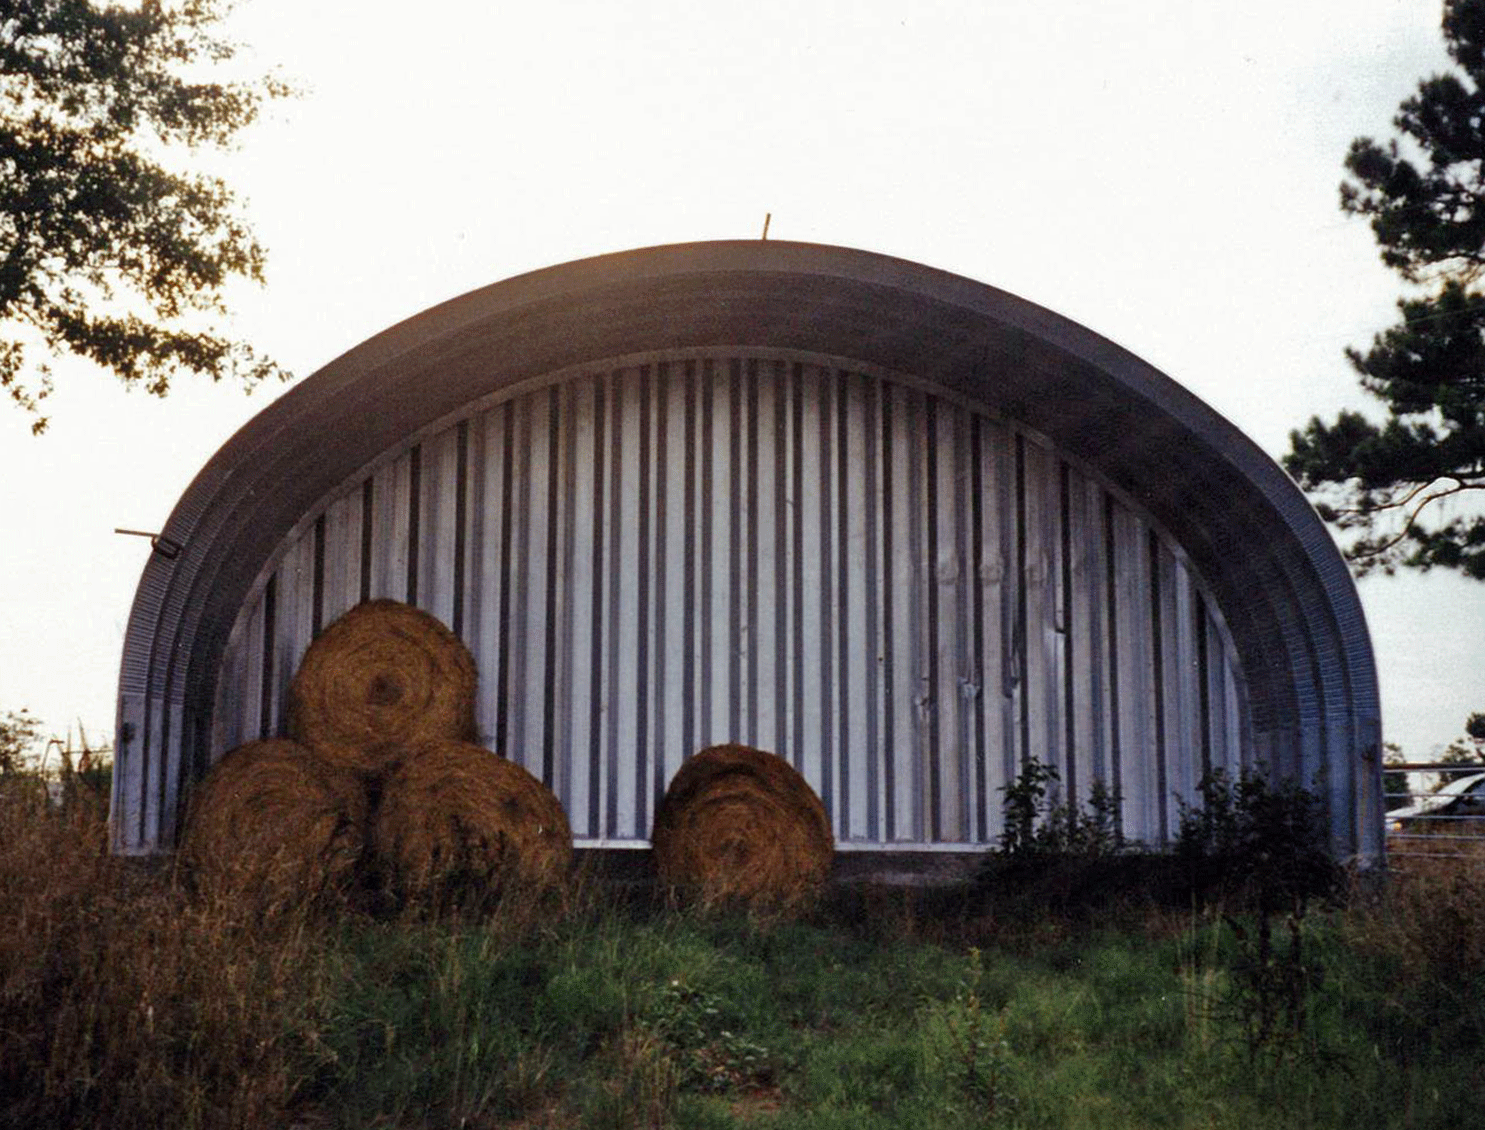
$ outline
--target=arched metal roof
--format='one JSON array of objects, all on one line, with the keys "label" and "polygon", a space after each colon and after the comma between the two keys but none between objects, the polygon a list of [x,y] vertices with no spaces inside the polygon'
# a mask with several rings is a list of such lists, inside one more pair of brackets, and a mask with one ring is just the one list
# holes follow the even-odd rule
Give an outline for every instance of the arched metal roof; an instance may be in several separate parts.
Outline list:
[{"label": "arched metal roof", "polygon": [[1178,540],[1224,611],[1245,669],[1257,739],[1278,770],[1329,790],[1338,847],[1370,855],[1381,851],[1379,704],[1369,639],[1354,583],[1327,531],[1292,481],[1250,440],[1197,398],[1133,354],[1059,315],[983,284],[906,261],[856,250],[776,241],[736,241],[667,246],[608,255],[532,272],[455,298],[382,332],[304,380],[243,427],[204,467],[177,504],[142,575],[127,630],[121,667],[114,810],[115,847],[123,851],[153,850],[170,822],[162,750],[178,747],[201,770],[200,715],[211,710],[220,660],[235,616],[283,536],[330,491],[409,435],[479,399],[562,370],[656,349],[726,346],[802,350],[901,373],[969,398],[1042,433],[1135,499]]}]

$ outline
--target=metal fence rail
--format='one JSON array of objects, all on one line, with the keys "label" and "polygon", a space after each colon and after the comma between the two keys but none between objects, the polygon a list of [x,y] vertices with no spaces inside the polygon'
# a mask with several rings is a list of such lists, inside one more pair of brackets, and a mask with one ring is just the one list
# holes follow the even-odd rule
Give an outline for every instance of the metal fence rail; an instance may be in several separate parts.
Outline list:
[{"label": "metal fence rail", "polygon": [[1386,764],[1387,774],[1404,773],[1405,787],[1400,790],[1393,788],[1386,793],[1387,844],[1390,857],[1396,860],[1423,859],[1485,859],[1485,763],[1434,762]]}]

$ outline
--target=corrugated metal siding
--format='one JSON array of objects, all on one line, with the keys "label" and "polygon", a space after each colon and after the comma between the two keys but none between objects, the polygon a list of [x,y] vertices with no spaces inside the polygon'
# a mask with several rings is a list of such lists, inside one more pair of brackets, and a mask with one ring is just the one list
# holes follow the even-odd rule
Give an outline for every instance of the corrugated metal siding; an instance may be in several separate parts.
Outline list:
[{"label": "corrugated metal siding", "polygon": [[238,618],[221,665],[211,754],[282,729],[286,687],[314,633],[362,598],[395,597],[428,609],[466,639],[481,669],[480,740],[522,763],[558,792],[580,841],[645,840],[655,803],[686,754],[718,741],[740,741],[784,753],[821,793],[843,846],[992,843],[1001,832],[1000,791],[1027,756],[1058,766],[1068,800],[1081,804],[1096,780],[1120,789],[1125,834],[1156,843],[1169,837],[1204,768],[1245,764],[1251,743],[1242,673],[1222,618],[1178,549],[1128,502],[1034,435],[946,394],[805,357],[690,354],[601,371],[483,405],[390,455],[295,528]]}]

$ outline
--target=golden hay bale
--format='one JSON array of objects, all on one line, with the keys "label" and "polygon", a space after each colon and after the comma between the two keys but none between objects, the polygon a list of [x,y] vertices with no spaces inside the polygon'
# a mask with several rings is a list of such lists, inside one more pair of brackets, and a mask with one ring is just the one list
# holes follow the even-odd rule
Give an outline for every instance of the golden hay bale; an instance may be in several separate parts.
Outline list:
[{"label": "golden hay bale", "polygon": [[558,798],[524,768],[479,746],[465,742],[442,740],[418,746],[386,776],[371,835],[388,890],[400,901],[412,900],[432,906],[476,905],[513,888],[546,886],[564,877],[572,862],[572,833]]},{"label": "golden hay bale", "polygon": [[703,903],[736,902],[755,907],[785,909],[802,905],[819,891],[828,875],[835,842],[823,805],[804,778],[780,756],[741,745],[719,745],[700,751],[685,762],[671,783],[657,812],[651,837],[655,862],[663,886],[699,897]]},{"label": "golden hay bale", "polygon": [[364,848],[368,808],[365,790],[356,775],[317,759],[308,748],[289,739],[251,742],[226,754],[196,787],[191,799],[181,843],[181,858],[203,892],[212,894],[243,893],[271,903],[298,904],[335,892],[347,892],[355,881]]},{"label": "golden hay bale", "polygon": [[356,606],[325,629],[308,648],[290,687],[288,713],[289,736],[313,747],[326,760],[373,772],[384,769],[393,752],[412,744],[441,739],[473,739],[475,732],[474,707],[477,675],[475,663],[464,643],[434,617],[409,605],[389,600],[375,600]]}]

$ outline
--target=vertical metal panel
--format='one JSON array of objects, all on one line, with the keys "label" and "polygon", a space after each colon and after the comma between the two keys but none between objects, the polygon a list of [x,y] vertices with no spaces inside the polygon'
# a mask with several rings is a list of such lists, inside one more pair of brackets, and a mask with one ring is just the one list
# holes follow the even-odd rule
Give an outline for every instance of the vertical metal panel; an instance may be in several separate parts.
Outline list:
[{"label": "vertical metal panel", "polygon": [[321,612],[322,626],[330,623],[359,602],[361,589],[362,491],[357,489],[333,502],[325,511],[323,572],[324,586]]},{"label": "vertical metal panel", "polygon": [[180,809],[182,786],[185,778],[184,763],[187,757],[188,741],[192,735],[187,733],[187,716],[183,702],[168,700],[165,707],[166,729],[166,755],[164,769],[159,785],[158,809],[154,816],[154,835],[159,835],[167,828],[175,826]]},{"label": "vertical metal panel", "polygon": [[869,378],[864,381],[865,415],[862,437],[863,505],[864,515],[862,573],[865,637],[863,648],[864,682],[865,747],[857,776],[861,792],[862,838],[878,843],[884,838],[882,788],[885,747],[883,739],[883,675],[885,660],[883,645],[883,554],[880,497],[881,472],[880,467],[883,398],[881,382]]},{"label": "vertical metal panel", "polygon": [[142,837],[151,840],[158,838],[162,818],[161,793],[172,749],[169,735],[165,727],[165,702],[160,696],[148,701],[144,712],[145,726],[141,732],[154,738],[157,745],[157,755],[145,764],[141,782],[142,794],[139,799],[139,825]]},{"label": "vertical metal panel", "polygon": [[941,668],[949,675],[940,698],[952,709],[952,717],[944,716],[939,745],[953,754],[943,759],[943,839],[958,843],[973,837],[975,822],[972,812],[973,718],[981,709],[978,679],[972,654],[973,636],[970,623],[973,580],[970,561],[970,509],[966,495],[970,480],[970,413],[956,407],[944,422],[945,437],[939,442],[942,453],[938,513],[951,524],[940,541]]},{"label": "vertical metal panel", "polygon": [[1150,592],[1150,562],[1146,524],[1122,506],[1114,507],[1114,563],[1116,614],[1113,618],[1116,662],[1119,674],[1117,708],[1122,752],[1119,785],[1123,798],[1124,834],[1138,840],[1158,840],[1160,833],[1159,810],[1161,784],[1158,777],[1155,716],[1154,661],[1151,635]]},{"label": "vertical metal panel", "polygon": [[581,837],[596,837],[597,787],[592,758],[598,741],[593,693],[598,677],[595,659],[595,616],[600,614],[596,593],[595,553],[600,552],[591,518],[595,511],[594,475],[598,428],[599,379],[590,376],[571,384],[569,435],[572,447],[568,464],[572,476],[567,488],[572,508],[571,547],[567,572],[569,598],[566,732],[568,736],[568,791],[564,801],[576,834]]},{"label": "vertical metal panel", "polygon": [[734,431],[734,463],[738,474],[741,498],[734,514],[736,556],[733,570],[737,578],[736,606],[740,609],[738,631],[743,642],[735,682],[738,687],[738,716],[735,731],[746,744],[758,745],[759,673],[761,643],[758,586],[759,552],[758,545],[759,507],[758,363],[756,359],[734,360],[732,416]]},{"label": "vertical metal panel", "polygon": [[837,472],[840,503],[839,523],[843,607],[839,633],[840,693],[838,706],[842,739],[838,759],[843,815],[841,833],[844,839],[869,840],[874,806],[868,804],[868,780],[875,755],[875,700],[870,691],[876,680],[875,633],[871,621],[876,611],[871,597],[876,588],[875,568],[873,483],[875,443],[870,433],[875,414],[869,410],[870,392],[866,378],[841,372],[839,390]]},{"label": "vertical metal panel", "polygon": [[[1195,787],[1201,772],[1202,738],[1201,700],[1198,683],[1198,656],[1195,596],[1188,570],[1181,561],[1163,554],[1161,559],[1169,561],[1170,595],[1173,643],[1170,698],[1171,718],[1168,743],[1168,787],[1173,798],[1188,804],[1196,797]],[[1177,819],[1173,816],[1168,826],[1173,830]]]},{"label": "vertical metal panel", "polygon": [[936,506],[938,471],[936,403],[925,395],[917,403],[919,426],[914,435],[914,480],[911,494],[914,513],[914,561],[917,631],[915,722],[919,759],[915,774],[918,795],[915,806],[918,838],[933,841],[940,833],[940,776],[943,751],[939,744],[939,639],[937,561],[939,517]]},{"label": "vertical metal panel", "polygon": [[504,633],[500,618],[502,593],[506,588],[501,568],[505,509],[503,499],[506,407],[502,405],[473,417],[470,428],[471,488],[471,512],[469,566],[466,572],[469,608],[464,636],[480,672],[480,692],[476,705],[476,726],[481,742],[501,753],[497,737],[500,709],[500,643]]},{"label": "vertical metal panel", "polygon": [[572,671],[575,639],[575,619],[573,579],[577,521],[572,498],[577,478],[577,384],[571,383],[552,391],[558,402],[553,409],[553,437],[561,453],[553,456],[550,492],[554,507],[560,509],[560,521],[554,516],[551,542],[555,556],[549,567],[560,610],[547,627],[552,646],[563,658],[556,664],[547,690],[553,733],[552,759],[553,789],[565,810],[572,810],[574,740],[572,723],[573,683],[571,678],[557,678],[557,673]]},{"label": "vertical metal panel", "polygon": [[911,757],[898,774],[899,812],[905,837],[916,843],[928,840],[927,815],[928,780],[934,768],[925,708],[930,703],[931,661],[930,631],[925,612],[929,579],[925,575],[927,505],[924,496],[924,450],[927,426],[926,398],[914,390],[904,398],[907,404],[906,429],[899,429],[895,444],[902,449],[907,471],[901,496],[906,537],[902,543],[907,552],[905,595],[906,607],[900,633],[907,653],[901,672],[909,698],[902,720],[907,728]]},{"label": "vertical metal panel", "polygon": [[646,790],[651,813],[662,797],[665,787],[685,757],[683,730],[684,636],[684,575],[688,547],[685,535],[685,379],[672,373],[668,362],[657,365],[653,391],[655,413],[654,448],[655,531],[654,536],[655,585],[650,720],[654,737]]},{"label": "vertical metal panel", "polygon": [[1149,570],[1149,647],[1151,651],[1152,688],[1155,693],[1155,782],[1154,795],[1160,839],[1169,837],[1173,813],[1172,796],[1179,767],[1172,771],[1172,762],[1181,760],[1181,714],[1179,710],[1179,652],[1176,622],[1176,596],[1179,586],[1173,573],[1173,562],[1168,550],[1154,529],[1147,534]]},{"label": "vertical metal panel", "polygon": [[[783,362],[758,361],[750,365],[748,377],[749,401],[745,408],[750,430],[749,454],[751,555],[750,564],[752,611],[750,616],[753,683],[752,702],[755,712],[747,737],[752,744],[779,751],[787,750],[787,640],[785,608],[787,588],[782,567],[787,542],[784,524],[786,520],[784,448],[781,419],[785,391],[781,386]],[[672,391],[670,406],[683,411],[684,401]],[[673,605],[669,615],[679,617]]]},{"label": "vertical metal panel", "polygon": [[145,742],[146,697],[141,693],[126,692],[120,696],[118,733],[127,736],[126,748],[118,752],[133,755],[129,765],[138,767],[135,775],[116,774],[113,780],[111,801],[113,846],[115,850],[126,850],[146,842],[144,822],[144,790],[142,786],[150,760],[139,758]]},{"label": "vertical metal panel", "polygon": [[1003,424],[975,415],[972,432],[973,462],[970,486],[971,513],[979,516],[972,533],[974,569],[971,611],[979,670],[979,714],[976,719],[975,838],[983,843],[993,841],[1003,829],[999,790],[1015,773],[1018,724],[1017,675],[1013,668],[1010,644],[1015,603],[1013,597],[1018,578],[1014,569],[1013,441]]},{"label": "vertical metal panel", "polygon": [[773,366],[772,397],[771,459],[776,477],[773,495],[774,564],[771,570],[775,603],[773,614],[775,637],[774,651],[776,680],[774,699],[776,716],[773,748],[798,758],[798,745],[792,741],[793,700],[799,677],[798,665],[793,662],[791,617],[797,617],[797,605],[790,597],[796,591],[791,584],[790,557],[791,531],[797,520],[796,490],[791,474],[790,409],[793,393],[793,367],[778,359]]},{"label": "vertical metal panel", "polygon": [[[987,439],[992,442],[988,469],[994,472],[997,517],[994,523],[1001,627],[999,639],[986,641],[988,647],[995,648],[1001,675],[1001,759],[999,765],[998,789],[1014,780],[1021,767],[1023,706],[1025,697],[1025,626],[1022,617],[1025,590],[1022,546],[1021,467],[1019,439],[1008,426],[994,424]],[[1004,831],[1003,808],[988,801],[993,792],[985,800],[990,813],[990,832],[993,837]]]},{"label": "vertical metal panel", "polygon": [[408,574],[407,559],[410,513],[411,456],[406,454],[375,472],[372,483],[372,554],[370,573],[370,594],[372,598],[406,599]]},{"label": "vertical metal panel", "polygon": [[928,671],[929,677],[925,695],[925,745],[928,752],[929,838],[937,843],[958,839],[958,763],[962,751],[958,721],[960,704],[957,603],[960,575],[957,553],[954,416],[951,406],[931,398],[927,402],[924,453],[926,471],[923,502],[927,540],[924,549]]},{"label": "vertical metal panel", "polygon": [[460,480],[458,468],[459,430],[453,427],[420,444],[419,544],[413,550],[418,556],[419,605],[451,627],[455,620],[455,604],[459,597],[455,587],[458,500],[457,491]]},{"label": "vertical metal panel", "polygon": [[240,637],[243,651],[243,689],[241,697],[242,723],[238,729],[241,742],[256,740],[263,736],[269,723],[262,715],[265,636],[267,600],[260,597],[240,619],[233,636]]},{"label": "vertical metal panel", "polygon": [[1231,640],[1224,634],[1223,645],[1225,676],[1224,680],[1226,765],[1230,772],[1237,773],[1251,767],[1253,755],[1251,725],[1251,717],[1246,705],[1247,699],[1241,669]]},{"label": "vertical metal panel", "polygon": [[[479,738],[550,782],[582,841],[643,841],[657,800],[687,754],[716,741],[745,741],[784,753],[821,793],[843,844],[986,844],[1002,832],[1001,791],[1031,757],[1058,768],[1071,803],[1083,803],[1096,779],[1120,791],[1125,834],[1156,842],[1169,834],[1177,798],[1189,799],[1205,764],[1236,769],[1253,755],[1242,673],[1222,619],[1174,545],[1095,477],[1035,436],[960,402],[876,375],[782,357],[689,355],[586,374],[494,404],[408,442],[300,525],[281,550],[269,585],[243,609],[222,661],[212,753],[282,728],[286,686],[313,634],[365,595],[406,597],[460,630],[480,666]],[[141,783],[133,820],[156,823],[172,789],[160,773]],[[150,723],[179,736],[186,720],[177,713]],[[1294,760],[1300,752],[1270,740],[1269,755]]]},{"label": "vertical metal panel", "polygon": [[888,385],[883,388],[883,513],[884,539],[883,620],[885,669],[883,674],[885,765],[885,839],[889,842],[911,842],[919,838],[912,801],[914,776],[922,758],[917,736],[916,717],[917,670],[916,607],[917,603],[915,517],[920,508],[911,490],[916,391]]},{"label": "vertical metal panel", "polygon": [[1242,676],[1223,620],[1203,593],[1202,600],[1206,626],[1208,724],[1210,735],[1210,768],[1235,777],[1242,772],[1246,764],[1244,731],[1246,708],[1240,687]]},{"label": "vertical metal panel", "polygon": [[283,557],[275,577],[276,589],[272,686],[269,701],[273,721],[268,736],[280,736],[285,733],[289,686],[301,658],[313,637],[313,585],[314,541],[312,527]]},{"label": "vertical metal panel", "polygon": [[503,707],[501,753],[531,771],[534,758],[530,721],[533,707],[539,716],[539,687],[531,675],[540,668],[539,652],[533,665],[533,654],[541,646],[540,624],[532,622],[533,606],[540,608],[540,585],[544,572],[533,558],[532,539],[533,510],[537,505],[532,495],[540,489],[534,473],[531,445],[533,398],[525,397],[513,402],[507,437],[508,446],[505,462],[508,472],[506,511],[502,516],[508,530],[501,569],[506,579],[502,602],[502,675],[501,706]]},{"label": "vertical metal panel", "polygon": [[637,696],[640,670],[637,658],[639,625],[638,531],[639,469],[637,374],[630,370],[615,371],[610,384],[610,418],[608,464],[610,476],[607,635],[608,698],[606,705],[609,729],[605,774],[605,816],[608,837],[634,837],[635,778],[631,769],[639,753]]},{"label": "vertical metal panel", "polygon": [[820,478],[822,396],[820,372],[813,365],[796,369],[793,408],[795,537],[790,548],[796,585],[794,593],[798,689],[794,700],[799,714],[796,730],[798,768],[820,789],[825,784],[820,737],[824,721],[820,706],[827,687],[821,643],[825,626],[825,586],[827,579],[821,562],[822,524],[826,502]]},{"label": "vertical metal panel", "polygon": [[729,529],[726,510],[731,483],[727,459],[725,363],[703,362],[699,386],[696,475],[694,510],[699,548],[696,583],[697,589],[695,681],[698,693],[695,744],[700,748],[718,741],[726,711],[727,645],[726,601],[729,576],[727,565],[727,540]]},{"label": "vertical metal panel", "polygon": [[845,581],[840,568],[838,517],[840,511],[835,450],[838,445],[836,375],[823,365],[812,370],[816,381],[814,400],[817,408],[818,436],[814,466],[818,487],[813,493],[818,506],[810,553],[817,556],[819,615],[817,650],[820,666],[820,680],[814,713],[820,766],[820,789],[826,812],[836,827],[840,825],[839,771],[838,760],[844,737],[836,712],[841,676],[838,648],[838,625],[843,615],[842,596]]},{"label": "vertical metal panel", "polygon": [[225,751],[236,747],[245,741],[242,730],[245,712],[242,697],[247,688],[245,664],[246,657],[241,640],[242,632],[234,632],[225,650],[222,665],[222,675],[218,685],[218,701],[213,712],[210,757],[213,761]]},{"label": "vertical metal panel", "polygon": [[627,835],[642,836],[650,821],[649,808],[651,780],[650,765],[653,755],[653,668],[651,660],[654,634],[656,593],[654,527],[656,522],[654,468],[654,406],[650,365],[639,367],[637,393],[630,396],[637,408],[636,526],[635,539],[637,554],[633,572],[636,584],[635,653],[637,687],[634,697],[636,738],[632,763],[620,763],[619,774],[632,782],[634,800],[625,810],[630,814]]},{"label": "vertical metal panel", "polygon": [[541,394],[522,398],[517,404],[512,585],[509,688],[506,699],[510,715],[506,756],[518,762],[540,780],[543,776],[543,752],[546,741],[544,707],[547,684],[547,635],[549,599],[546,551],[549,527],[554,518],[547,510],[547,482],[549,465],[547,396]]},{"label": "vertical metal panel", "polygon": [[1058,496],[1055,455],[1039,442],[1028,441],[1022,444],[1025,521],[1025,633],[1026,667],[1025,693],[1026,757],[1063,769],[1061,711],[1061,637],[1058,613]]},{"label": "vertical metal panel", "polygon": [[542,681],[540,766],[538,775],[559,797],[563,787],[565,752],[559,757],[558,750],[565,740],[559,709],[559,693],[564,681],[558,679],[558,672],[565,669],[565,654],[560,650],[565,637],[561,629],[567,614],[564,588],[561,582],[566,567],[564,530],[567,514],[563,488],[568,476],[563,443],[562,389],[554,386],[546,391],[547,418],[543,431],[546,448],[546,463],[544,481],[546,522],[545,539],[540,551],[544,570],[545,613],[541,625],[545,663]]},{"label": "vertical metal panel", "polygon": [[1069,677],[1066,698],[1071,709],[1064,725],[1072,747],[1069,801],[1077,804],[1087,797],[1093,781],[1107,781],[1108,766],[1105,745],[1105,687],[1103,671],[1108,652],[1104,644],[1104,600],[1106,596],[1102,492],[1077,471],[1064,465],[1065,542],[1065,571],[1068,584],[1066,669]]}]

